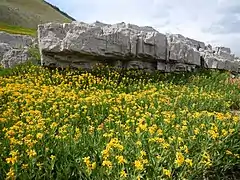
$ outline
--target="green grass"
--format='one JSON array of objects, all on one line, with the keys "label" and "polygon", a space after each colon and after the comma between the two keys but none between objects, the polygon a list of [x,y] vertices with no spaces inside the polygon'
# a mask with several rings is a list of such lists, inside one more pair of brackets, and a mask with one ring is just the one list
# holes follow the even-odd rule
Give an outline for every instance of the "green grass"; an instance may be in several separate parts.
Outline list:
[{"label": "green grass", "polygon": [[85,180],[140,179],[172,179],[176,180],[191,179],[198,180],[209,179],[233,179],[234,176],[239,177],[240,163],[240,117],[231,113],[232,107],[239,108],[240,90],[237,85],[228,83],[229,73],[214,71],[206,71],[194,73],[173,73],[169,74],[157,73],[150,74],[140,71],[117,71],[106,68],[98,68],[90,72],[53,69],[29,65],[20,65],[7,71],[0,68],[0,179],[47,179],[81,179]]},{"label": "green grass", "polygon": [[23,28],[23,27],[8,25],[9,24],[0,23],[0,31],[3,31],[8,33],[15,34],[28,35],[36,37],[37,35],[37,30],[35,29]]},{"label": "green grass", "polygon": [[[1,0],[0,3],[0,23],[6,24],[11,26],[15,26],[33,29],[36,29],[38,24],[49,22],[59,22],[61,23],[65,22],[69,22],[73,21],[59,11],[52,7],[44,1],[42,0]],[[19,29],[15,31],[15,27],[13,31],[14,32],[18,31]],[[28,30],[27,33],[29,33]]]}]

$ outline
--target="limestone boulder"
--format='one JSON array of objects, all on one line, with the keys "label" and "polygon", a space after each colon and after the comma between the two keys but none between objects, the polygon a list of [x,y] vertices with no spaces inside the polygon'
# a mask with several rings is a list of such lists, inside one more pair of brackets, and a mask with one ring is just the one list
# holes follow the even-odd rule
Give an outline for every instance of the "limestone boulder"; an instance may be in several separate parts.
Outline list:
[{"label": "limestone boulder", "polygon": [[2,59],[1,64],[4,68],[10,68],[15,66],[19,64],[21,64],[25,62],[29,59],[30,55],[27,48],[23,48],[25,49],[12,49],[7,52],[4,54]]},{"label": "limestone boulder", "polygon": [[[98,61],[122,59],[123,61],[129,60],[144,59],[144,61],[154,61],[157,59],[166,60],[166,51],[167,45],[166,36],[160,33],[151,27],[142,27],[131,24],[119,23],[111,25],[98,22],[91,24],[80,22],[73,22],[71,23],[61,24],[55,23],[51,23],[39,25],[38,30],[39,47],[42,55],[41,60],[43,65],[56,64],[56,62],[51,61],[51,56],[55,55],[62,56],[58,64],[71,64],[73,59],[80,61],[85,58],[91,56]],[[74,58],[70,57],[74,56]]]},{"label": "limestone boulder", "polygon": [[197,41],[193,41],[194,43],[188,39],[181,35],[177,34],[169,34],[167,40],[168,38],[168,50],[169,60],[176,61],[176,62],[189,64],[196,65],[200,66],[200,52],[196,49],[195,45]]},{"label": "limestone boulder", "polygon": [[88,69],[100,64],[109,64],[119,68],[131,68],[157,70],[168,72],[177,71],[192,71],[200,67],[212,69],[219,69],[233,71],[239,71],[240,61],[231,53],[231,49],[226,47],[213,47],[209,44],[206,46],[204,42],[192,39],[179,34],[162,34],[152,27],[146,26],[139,26],[132,24],[128,24],[123,22],[114,24],[107,24],[97,21],[91,24],[75,21],[75,22],[59,24],[60,23],[52,23],[42,24],[38,26],[38,43],[41,56],[41,64],[45,66],[62,67],[71,67]]},{"label": "limestone boulder", "polygon": [[35,46],[36,44],[36,39],[32,37],[24,35],[9,34],[9,33],[4,32],[0,32],[0,63],[3,67],[8,68],[14,67],[15,65],[20,64],[27,61],[30,57],[30,53],[29,55],[28,50],[30,47],[31,46]]},{"label": "limestone boulder", "polygon": [[240,62],[236,61],[235,57],[232,53],[231,55],[231,49],[226,47],[214,47],[216,48],[206,50],[203,52],[201,52],[201,56],[202,56],[205,62],[206,66],[206,68],[217,69],[232,71],[236,72],[238,71],[239,63]]},{"label": "limestone boulder", "polygon": [[12,47],[13,48],[19,49],[22,48],[30,46],[34,41],[34,38],[31,37],[26,35],[20,35],[12,34],[4,32],[0,32],[0,43],[5,43]]},{"label": "limestone boulder", "polygon": [[0,61],[1,63],[2,58],[5,53],[11,49],[11,45],[10,47],[7,43],[0,43]]}]

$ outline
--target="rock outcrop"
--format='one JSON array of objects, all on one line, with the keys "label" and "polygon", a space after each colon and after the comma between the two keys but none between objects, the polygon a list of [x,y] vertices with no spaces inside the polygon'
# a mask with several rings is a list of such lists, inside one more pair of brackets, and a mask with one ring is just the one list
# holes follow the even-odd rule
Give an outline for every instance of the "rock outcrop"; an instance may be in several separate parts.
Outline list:
[{"label": "rock outcrop", "polygon": [[38,26],[38,38],[41,57],[41,64],[45,66],[63,67],[90,68],[99,63],[106,63],[117,67],[126,68],[135,68],[166,71],[168,72],[175,71],[192,71],[197,67],[223,69],[235,72],[238,72],[240,63],[231,52],[230,48],[219,47],[215,48],[202,42],[188,38],[178,34],[162,34],[150,26],[140,27],[132,24],[120,23],[111,25],[102,23],[98,21],[92,24],[88,24],[83,22],[76,22],[60,24],[58,23],[51,23],[43,24]]},{"label": "rock outcrop", "polygon": [[29,47],[35,44],[36,44],[36,40],[33,38],[29,36],[23,35],[16,35],[3,32],[0,32],[0,63],[4,68],[8,68],[13,67],[18,64],[24,63],[25,62],[29,59],[30,55],[28,51]]}]

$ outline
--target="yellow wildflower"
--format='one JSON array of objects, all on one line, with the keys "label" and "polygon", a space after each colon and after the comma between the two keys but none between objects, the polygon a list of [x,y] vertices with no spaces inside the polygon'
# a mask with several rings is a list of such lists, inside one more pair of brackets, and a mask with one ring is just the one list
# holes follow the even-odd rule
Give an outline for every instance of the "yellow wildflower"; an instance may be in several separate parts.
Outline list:
[{"label": "yellow wildflower", "polygon": [[89,157],[84,157],[83,160],[86,165],[89,166],[91,162],[90,161],[90,157],[88,156]]},{"label": "yellow wildflower", "polygon": [[51,160],[55,160],[56,156],[52,155],[50,157]]},{"label": "yellow wildflower", "polygon": [[6,158],[6,161],[8,164],[12,163],[10,164],[15,164],[17,160],[17,159],[16,155],[15,157]]},{"label": "yellow wildflower", "polygon": [[139,160],[135,160],[134,165],[137,170],[143,170],[144,167],[143,166],[142,162]]},{"label": "yellow wildflower", "polygon": [[142,150],[140,151],[141,157],[146,156],[146,152]]},{"label": "yellow wildflower", "polygon": [[36,139],[42,139],[43,135],[42,133],[37,133],[36,137],[38,138]]},{"label": "yellow wildflower", "polygon": [[207,166],[212,166],[212,162],[210,156],[207,152],[204,152],[202,156],[202,158],[201,163],[205,164]]},{"label": "yellow wildflower", "polygon": [[35,164],[39,167],[39,170],[41,170],[43,165],[43,163],[39,163]]},{"label": "yellow wildflower", "polygon": [[111,161],[107,160],[104,160],[102,164],[103,166],[107,166],[108,168],[112,168],[112,164]]},{"label": "yellow wildflower", "polygon": [[147,164],[148,163],[148,159],[143,159],[142,162],[143,164]]},{"label": "yellow wildflower", "polygon": [[12,179],[10,180],[15,179],[15,174],[13,168],[11,167],[9,171],[6,175],[6,179]]},{"label": "yellow wildflower", "polygon": [[234,153],[230,152],[232,151],[226,150],[226,154],[228,155],[232,155]]},{"label": "yellow wildflower", "polygon": [[137,141],[136,144],[136,145],[141,146],[142,145],[141,141]]},{"label": "yellow wildflower", "polygon": [[182,153],[181,152],[177,152],[176,154],[176,158],[175,163],[178,165],[176,166],[181,166],[184,162],[184,157]]},{"label": "yellow wildflower", "polygon": [[159,130],[158,128],[157,133],[160,137],[163,133],[164,132],[160,129]]},{"label": "yellow wildflower", "polygon": [[163,174],[169,177],[171,177],[171,171],[167,169],[164,168],[163,170]]},{"label": "yellow wildflower", "polygon": [[196,135],[199,134],[200,131],[199,128],[195,128],[194,131],[195,136]]},{"label": "yellow wildflower", "polygon": [[22,164],[21,168],[22,166],[22,169],[27,169],[28,168],[28,164]]},{"label": "yellow wildflower", "polygon": [[164,149],[166,149],[170,147],[170,144],[166,143],[163,143],[162,145]]},{"label": "yellow wildflower", "polygon": [[96,167],[96,162],[93,162],[91,166],[91,168],[93,171]]},{"label": "yellow wildflower", "polygon": [[123,169],[120,173],[120,177],[124,177],[123,178],[127,177],[127,174]]},{"label": "yellow wildflower", "polygon": [[33,157],[37,155],[37,154],[35,150],[27,150],[27,153],[29,157]]},{"label": "yellow wildflower", "polygon": [[187,158],[185,161],[188,165],[189,163],[189,166],[192,166],[193,164],[191,159]]},{"label": "yellow wildflower", "polygon": [[115,158],[117,159],[119,164],[123,164],[127,162],[126,161],[123,156],[116,156]]}]

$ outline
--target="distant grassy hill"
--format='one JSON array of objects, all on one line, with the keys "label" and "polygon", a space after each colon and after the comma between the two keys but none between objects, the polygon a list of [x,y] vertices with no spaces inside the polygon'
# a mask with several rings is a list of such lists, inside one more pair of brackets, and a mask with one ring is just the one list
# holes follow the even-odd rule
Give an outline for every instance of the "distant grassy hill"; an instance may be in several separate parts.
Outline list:
[{"label": "distant grassy hill", "polygon": [[0,0],[0,32],[1,30],[14,33],[25,34],[33,34],[35,29],[36,29],[38,24],[50,22],[70,22],[74,20],[74,19],[65,13],[55,6],[43,0]]}]

